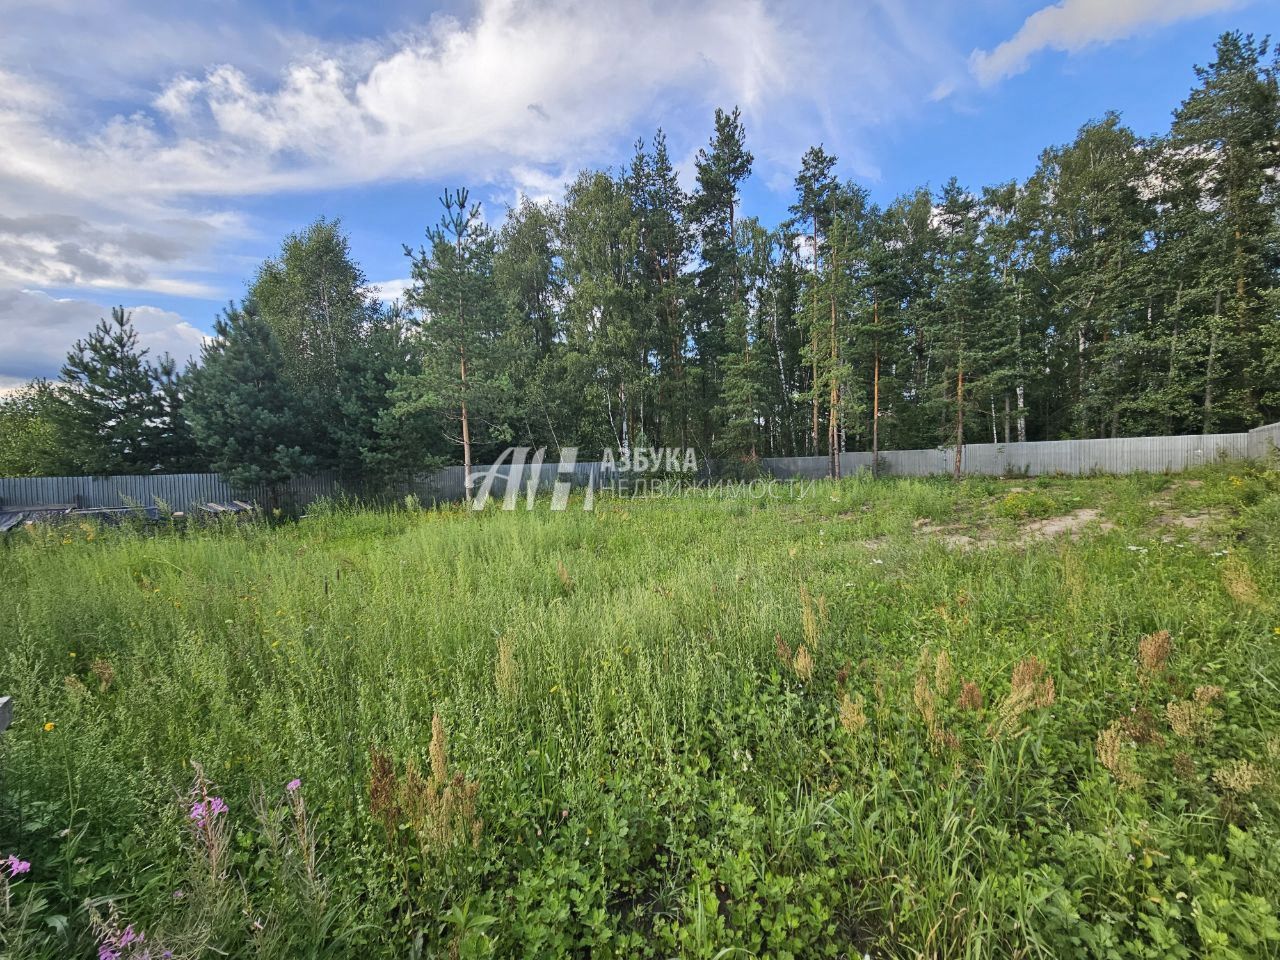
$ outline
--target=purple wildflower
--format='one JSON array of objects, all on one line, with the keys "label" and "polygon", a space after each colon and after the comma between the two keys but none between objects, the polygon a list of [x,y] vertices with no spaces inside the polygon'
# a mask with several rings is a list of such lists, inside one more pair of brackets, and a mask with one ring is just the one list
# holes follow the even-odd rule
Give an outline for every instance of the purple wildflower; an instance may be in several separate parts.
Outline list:
[{"label": "purple wildflower", "polygon": [[121,948],[126,947],[133,943],[141,943],[145,941],[145,935],[136,933],[132,925],[128,925],[120,935],[118,939],[118,944]]},{"label": "purple wildflower", "polygon": [[120,960],[121,954],[111,943],[104,943],[99,947],[98,954],[99,960]]},{"label": "purple wildflower", "polygon": [[9,877],[12,878],[30,871],[31,867],[31,862],[21,860],[15,855],[9,855],[5,863],[9,872]]},{"label": "purple wildflower", "polygon": [[286,785],[286,790],[291,794],[296,792],[301,786],[301,778],[295,778]]},{"label": "purple wildflower", "polygon": [[190,819],[203,826],[206,820],[227,812],[228,808],[221,797],[211,797],[206,800],[193,802],[190,812]]}]

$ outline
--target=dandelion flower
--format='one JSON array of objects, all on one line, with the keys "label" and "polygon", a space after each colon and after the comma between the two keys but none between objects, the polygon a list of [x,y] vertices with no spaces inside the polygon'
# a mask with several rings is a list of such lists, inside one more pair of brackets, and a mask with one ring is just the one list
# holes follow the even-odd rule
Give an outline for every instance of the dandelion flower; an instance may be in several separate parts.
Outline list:
[{"label": "dandelion flower", "polygon": [[54,722],[46,722],[43,726],[43,730],[46,732],[51,732],[55,729],[56,725]]}]

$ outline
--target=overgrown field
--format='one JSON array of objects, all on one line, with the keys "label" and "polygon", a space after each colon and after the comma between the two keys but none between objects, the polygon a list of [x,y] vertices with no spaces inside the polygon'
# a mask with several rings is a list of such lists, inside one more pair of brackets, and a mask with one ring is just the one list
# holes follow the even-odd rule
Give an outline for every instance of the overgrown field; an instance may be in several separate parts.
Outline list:
[{"label": "overgrown field", "polygon": [[1087,957],[1270,956],[1280,945],[1280,473],[1237,464],[1174,477],[941,481],[855,479],[813,486],[802,499],[694,496],[513,512],[320,510],[298,523],[175,529],[30,528],[0,543],[0,691],[15,697],[15,724],[0,740],[0,948],[4,957],[173,956]]}]

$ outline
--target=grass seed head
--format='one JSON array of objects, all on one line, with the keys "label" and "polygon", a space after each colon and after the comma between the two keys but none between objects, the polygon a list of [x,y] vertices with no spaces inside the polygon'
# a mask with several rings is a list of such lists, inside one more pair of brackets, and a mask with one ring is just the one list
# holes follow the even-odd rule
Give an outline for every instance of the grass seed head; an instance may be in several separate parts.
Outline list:
[{"label": "grass seed head", "polygon": [[509,637],[504,635],[497,640],[497,655],[495,663],[495,685],[501,696],[509,699],[515,696],[518,684],[517,669],[514,653],[514,643]]}]

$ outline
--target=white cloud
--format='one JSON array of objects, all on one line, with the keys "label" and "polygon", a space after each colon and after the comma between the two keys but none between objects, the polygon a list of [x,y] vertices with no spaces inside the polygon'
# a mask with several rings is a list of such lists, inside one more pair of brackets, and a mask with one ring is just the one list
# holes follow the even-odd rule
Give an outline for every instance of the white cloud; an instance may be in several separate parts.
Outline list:
[{"label": "white cloud", "polygon": [[1091,45],[1123,39],[1150,29],[1240,6],[1242,0],[1061,0],[1056,4],[1045,7],[1029,16],[1014,35],[990,51],[974,51],[970,60],[971,71],[984,87],[1024,71],[1033,55],[1045,49],[1074,52]]},{"label": "white cloud", "polygon": [[403,298],[405,293],[412,285],[413,281],[409,278],[395,279],[373,282],[369,285],[371,289],[378,298],[386,303]]},{"label": "white cloud", "polygon": [[[10,385],[39,377],[52,377],[56,375],[72,344],[89,333],[101,318],[110,315],[110,306],[82,299],[56,298],[35,290],[0,289],[0,384]],[[155,359],[167,352],[182,366],[190,358],[198,354],[206,336],[176,313],[151,306],[126,306],[139,336],[140,346],[149,350],[151,359]]]},{"label": "white cloud", "polygon": [[378,40],[323,42],[268,23],[247,4],[178,17],[154,0],[89,5],[79,21],[73,2],[23,3],[0,47],[0,204],[11,224],[0,224],[0,286],[127,289],[197,296],[214,295],[206,273],[230,240],[249,236],[248,220],[233,209],[243,198],[409,180],[462,181],[498,196],[552,198],[580,167],[623,162],[634,134],[664,126],[679,157],[706,141],[713,106],[741,105],[761,180],[788,188],[802,149],[819,140],[842,157],[843,172],[872,177],[879,173],[864,131],[923,102],[940,81],[963,70],[963,59],[945,40],[943,0],[844,2],[840,0],[636,0],[612,4],[586,0],[472,0],[462,17],[436,16]]}]

